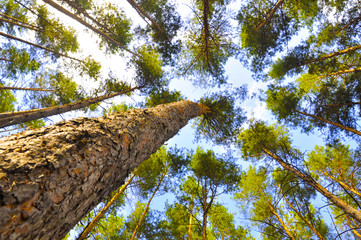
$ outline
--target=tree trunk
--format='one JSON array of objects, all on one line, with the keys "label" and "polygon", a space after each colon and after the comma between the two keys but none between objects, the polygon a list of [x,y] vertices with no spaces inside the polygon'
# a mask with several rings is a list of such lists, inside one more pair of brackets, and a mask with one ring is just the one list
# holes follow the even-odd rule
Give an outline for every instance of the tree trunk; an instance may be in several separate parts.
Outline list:
[{"label": "tree trunk", "polygon": [[267,24],[268,24],[268,23],[272,18],[274,14],[281,5],[283,4],[284,0],[278,0],[278,1],[274,7],[271,11],[267,16],[265,20],[256,28],[256,32],[257,31]]},{"label": "tree trunk", "polygon": [[[279,215],[273,205],[266,199],[266,204],[271,212],[276,218],[281,225],[286,234],[287,234],[288,238],[292,240],[296,240],[292,233],[291,232],[288,227]],[[260,189],[258,191],[261,195],[265,196],[265,192]]]},{"label": "tree trunk", "polygon": [[209,25],[208,17],[210,12],[210,4],[209,0],[203,0],[203,19],[204,37],[204,50],[206,54],[207,65],[208,63],[209,65],[209,42],[210,38]]},{"label": "tree trunk", "polygon": [[134,230],[132,235],[131,240],[134,240],[136,237],[138,230],[140,227],[143,221],[144,220],[149,209],[150,204],[155,195],[159,189],[159,188],[165,177],[168,171],[169,167],[169,165],[165,170],[160,179],[153,193],[148,201],[146,206]]},{"label": "tree trunk", "polygon": [[[32,88],[18,87],[2,86],[0,86],[0,90],[17,90],[32,91],[46,91],[51,92],[56,91],[51,89],[36,88]],[[1,61],[1,57],[0,59]]]},{"label": "tree trunk", "polygon": [[192,232],[193,216],[194,201],[194,197],[192,195],[192,200],[190,206],[190,214],[189,219],[188,234],[188,238],[186,239],[191,240],[192,236]]},{"label": "tree trunk", "polygon": [[316,228],[313,224],[309,222],[301,212],[296,209],[297,208],[290,203],[292,202],[289,202],[284,193],[281,186],[279,184],[278,186],[281,192],[283,198],[292,210],[299,216],[302,221],[304,221],[307,226],[316,234],[318,238],[322,240],[326,240],[326,239]]},{"label": "tree trunk", "polygon": [[63,105],[45,108],[32,110],[23,111],[8,113],[0,113],[0,128],[2,128],[13,125],[23,123],[37,119],[52,116],[63,113],[71,111],[80,109],[113,97],[127,93],[141,88],[139,87],[135,87],[124,91],[93,98],[82,100],[75,102]]},{"label": "tree trunk", "polygon": [[207,111],[206,106],[188,101],[181,101],[176,103],[167,104],[148,109],[136,109],[126,112],[98,118],[79,118],[74,120],[61,122],[55,125],[35,130],[30,130],[0,139],[0,239],[62,239],[71,228],[109,194],[121,186],[128,174],[153,153],[166,141],[175,135],[191,119],[201,115]]},{"label": "tree trunk", "polygon": [[6,22],[10,24],[18,26],[32,30],[39,32],[41,31],[40,29],[27,25],[12,21],[8,19],[2,18],[0,18],[1,23],[2,22]]},{"label": "tree trunk", "polygon": [[127,48],[119,42],[114,39],[110,36],[98,29],[94,27],[93,26],[82,19],[75,14],[72,13],[67,10],[53,1],[51,0],[44,0],[44,2],[48,4],[57,10],[70,17],[80,23],[84,26],[108,40],[115,45],[136,56],[139,58],[141,58],[141,56]]},{"label": "tree trunk", "polygon": [[360,136],[361,136],[361,132],[349,127],[347,127],[341,124],[333,122],[328,120],[315,115],[304,112],[303,112],[296,110],[294,111],[296,112],[303,115],[308,116],[323,122],[329,124],[330,124],[339,128],[343,130],[351,132]]},{"label": "tree trunk", "polygon": [[135,170],[130,177],[128,179],[125,184],[122,185],[122,186],[115,194],[110,200],[100,211],[92,220],[92,221],[88,223],[88,224],[82,232],[77,239],[78,240],[82,240],[86,239],[88,235],[92,230],[94,227],[104,215],[106,212],[110,207],[119,197],[126,189],[131,182],[135,175]]},{"label": "tree trunk", "polygon": [[322,61],[326,59],[341,55],[361,49],[361,45],[357,45],[346,49],[331,53],[327,55],[323,56],[317,58],[312,60],[306,61],[300,66],[304,65],[309,64],[316,62]]},{"label": "tree trunk", "polygon": [[148,19],[148,20],[152,22],[152,24],[156,27],[159,32],[163,32],[161,28],[153,18],[141,7],[133,0],[127,0],[130,5],[137,11],[139,15],[142,15]]},{"label": "tree trunk", "polygon": [[334,204],[354,219],[360,223],[361,223],[361,211],[357,210],[329,191],[317,182],[310,176],[303,173],[295,168],[291,165],[284,161],[277,155],[273,153],[268,149],[263,147],[262,150],[268,155],[278,162],[284,169],[294,174],[299,178],[305,182],[307,184],[312,187]]}]

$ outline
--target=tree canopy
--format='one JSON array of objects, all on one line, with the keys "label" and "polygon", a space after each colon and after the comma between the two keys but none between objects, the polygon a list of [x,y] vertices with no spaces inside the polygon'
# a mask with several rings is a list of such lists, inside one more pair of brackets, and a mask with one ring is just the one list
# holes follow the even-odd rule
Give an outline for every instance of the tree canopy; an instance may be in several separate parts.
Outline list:
[{"label": "tree canopy", "polygon": [[[76,146],[85,147],[91,141],[101,144],[87,135],[85,127],[94,123],[104,134],[103,142],[129,143],[128,152],[141,160],[146,155],[137,152],[128,137],[136,142],[141,128],[141,120],[121,125],[127,137],[118,140],[105,129],[109,121],[134,115],[140,110],[144,119],[186,114],[194,118],[191,125],[161,147],[151,144],[148,161],[136,160],[121,174],[129,177],[122,187],[119,181],[105,190],[97,200],[100,204],[89,203],[85,216],[69,234],[67,238],[115,239],[361,239],[360,141],[361,93],[361,5],[359,0],[302,0],[296,1],[274,0],[183,0],[131,0],[125,1],[61,0],[0,0],[0,137],[12,134],[11,140],[24,138],[30,129],[45,129],[29,133],[40,152],[30,152],[25,156],[36,159],[19,170],[10,170],[23,163],[9,160],[10,153],[18,154],[23,151],[0,139],[0,181],[0,211],[9,212],[24,197],[15,192],[10,198],[7,176],[19,176],[48,157],[41,153],[51,141],[35,138],[53,129],[65,130],[72,124],[82,129]],[[160,121],[156,127],[174,135],[189,120],[174,118],[174,128]],[[171,114],[154,113],[164,108],[178,111]],[[65,123],[57,123],[80,116],[86,118]],[[65,146],[69,141],[55,134],[53,140],[60,139]],[[166,139],[153,131],[152,139]],[[189,103],[195,111],[189,114],[190,108],[184,109]],[[59,199],[68,191],[59,190]],[[9,219],[0,220],[0,227]],[[252,78],[244,77],[252,72]],[[21,221],[15,217],[12,222]]]}]

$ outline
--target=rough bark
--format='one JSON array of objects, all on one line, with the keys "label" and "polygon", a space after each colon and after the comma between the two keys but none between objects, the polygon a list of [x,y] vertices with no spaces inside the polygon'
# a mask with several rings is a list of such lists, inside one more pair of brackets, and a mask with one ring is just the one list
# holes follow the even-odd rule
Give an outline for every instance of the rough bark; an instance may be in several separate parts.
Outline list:
[{"label": "rough bark", "polygon": [[0,239],[62,239],[67,232],[86,214],[108,195],[122,185],[126,177],[142,162],[147,159],[166,141],[175,135],[189,120],[206,112],[207,108],[202,105],[188,101],[180,102],[162,105],[149,109],[136,109],[126,112],[98,118],[81,118],[56,124],[48,127],[35,130],[30,130],[0,139]]},{"label": "rough bark", "polygon": [[136,172],[135,170],[130,177],[128,179],[125,184],[123,184],[121,188],[119,188],[115,194],[111,199],[100,211],[85,228],[82,233],[81,233],[77,239],[78,240],[82,240],[86,239],[88,235],[99,221],[99,220],[103,218],[103,217],[107,211],[111,206],[119,197],[124,192],[131,182],[135,175],[135,171]]},{"label": "rough bark", "polygon": [[52,116],[63,113],[75,110],[78,110],[82,108],[90,106],[92,104],[98,103],[107,99],[127,93],[135,90],[141,87],[135,87],[124,91],[93,98],[82,100],[75,102],[63,105],[45,108],[23,111],[7,113],[0,113],[0,128],[2,128],[13,125],[23,123],[37,119]]}]

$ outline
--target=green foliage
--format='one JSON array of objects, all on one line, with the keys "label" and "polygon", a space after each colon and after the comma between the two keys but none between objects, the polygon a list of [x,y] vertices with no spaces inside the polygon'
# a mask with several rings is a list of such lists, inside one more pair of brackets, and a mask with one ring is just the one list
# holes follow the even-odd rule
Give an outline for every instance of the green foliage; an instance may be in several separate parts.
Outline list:
[{"label": "green foliage", "polygon": [[[118,92],[122,92],[131,89],[131,87],[128,82],[122,81],[121,81],[114,76],[110,74],[109,77],[104,80],[101,85],[100,89],[106,93],[107,94]],[[123,95],[129,96],[133,93],[131,92],[128,92]]]},{"label": "green foliage", "polygon": [[[359,189],[360,176],[361,172],[361,165],[359,152],[351,150],[349,147],[344,145],[338,141],[337,141],[332,144],[328,144],[326,147],[320,146],[315,146],[314,150],[308,154],[307,166],[325,181],[328,183],[342,182],[349,186],[353,189]],[[350,187],[346,190],[350,191]]]},{"label": "green foliage", "polygon": [[40,128],[45,126],[45,123],[43,119],[35,119],[37,120],[34,120],[27,122],[24,123],[19,125],[21,128],[26,128],[35,129]]},{"label": "green foliage", "polygon": [[[238,52],[238,48],[232,41],[232,37],[231,26],[228,17],[229,13],[227,10],[225,1],[221,2],[213,1],[193,1],[196,16],[191,19],[188,27],[187,28],[187,37],[185,47],[181,54],[182,62],[180,75],[184,76],[185,75],[191,78],[195,84],[204,87],[226,84],[227,78],[224,67],[229,58],[236,55]],[[210,8],[207,16],[204,15],[203,8]],[[204,19],[207,19],[208,25],[205,25]],[[207,7],[202,5],[208,3]]]},{"label": "green foliage", "polygon": [[118,104],[116,105],[112,104],[112,105],[108,110],[104,109],[103,110],[103,115],[106,116],[104,115],[109,115],[111,114],[125,112],[131,109],[133,109],[133,107],[128,105],[125,103],[120,103],[122,104]]},{"label": "green foliage", "polygon": [[[105,3],[100,7],[96,8],[94,14],[95,14],[95,18],[100,25],[105,26],[101,30],[107,33],[112,38],[123,46],[127,46],[131,42],[132,38],[132,34],[130,32],[131,24],[131,20],[127,18],[125,12],[119,9],[114,5],[110,3]],[[123,50],[123,49],[108,40],[102,38],[100,42],[100,48],[105,48],[107,53],[113,54],[118,53]]]},{"label": "green foliage", "polygon": [[266,92],[267,96],[266,102],[268,110],[269,108],[280,122],[292,123],[297,126],[299,118],[299,115],[294,110],[298,110],[303,94],[302,92],[297,92],[296,88],[292,86],[288,86],[284,87],[274,85],[270,85]]},{"label": "green foliage", "polygon": [[[136,171],[136,174],[140,181],[139,182],[137,187],[139,188],[139,194],[144,198],[149,197],[157,185],[161,176],[164,172],[168,172],[169,167],[171,159],[167,152],[166,148],[163,146],[150,156],[151,157],[139,165]],[[167,184],[162,184],[163,187]]]},{"label": "green foliage", "polygon": [[[5,112],[10,112],[15,110],[14,103],[16,103],[16,99],[14,95],[12,94],[10,90],[6,90],[2,89],[0,91],[0,113]],[[4,85],[0,83],[0,86],[2,86]]]},{"label": "green foliage", "polygon": [[246,159],[253,159],[260,160],[264,157],[263,149],[267,148],[273,152],[280,152],[291,153],[291,141],[288,132],[283,128],[277,125],[267,126],[264,122],[260,121],[252,121],[248,129],[243,129],[239,135],[238,140],[241,149],[242,157]]},{"label": "green foliage", "polygon": [[[167,206],[167,209],[165,213],[166,216],[168,221],[168,226],[167,226],[171,235],[172,236],[173,236],[177,239],[184,239],[186,238],[188,234],[189,222],[189,208],[185,204],[175,203],[174,204]],[[192,226],[192,235],[193,239],[200,239],[201,237],[201,233],[198,228],[196,224],[195,226]]]},{"label": "green foliage", "polygon": [[[21,21],[28,22],[28,18],[27,11],[23,8],[17,3],[13,0],[1,0],[0,3],[0,12],[6,15],[11,16]],[[18,31],[22,32],[22,28],[12,24],[7,24],[1,20],[0,24],[0,28],[3,28],[5,24],[6,26],[6,31],[11,34],[13,34],[17,31]]]},{"label": "green foliage", "polygon": [[50,93],[45,93],[39,94],[38,92],[35,96],[35,99],[38,99],[41,103],[43,107],[57,106],[58,105],[67,104],[82,99],[82,96],[78,90],[78,85],[71,78],[66,76],[60,72],[55,72],[48,75],[44,75],[42,78],[38,78],[38,82],[40,86],[44,86],[46,88],[56,90]]},{"label": "green foliage", "polygon": [[215,190],[218,186],[224,188],[224,192],[232,191],[237,183],[239,177],[238,172],[238,167],[229,160],[224,160],[216,156],[214,152],[210,150],[206,151],[200,148],[197,148],[196,153],[193,155],[189,166],[192,171],[194,175],[198,180],[203,179],[208,182],[211,187],[212,185]]},{"label": "green foliage", "polygon": [[[70,27],[66,27],[60,23],[58,19],[50,18],[51,14],[45,6],[38,6],[37,12],[38,16],[37,21],[37,26],[42,30],[36,34],[36,38],[39,44],[47,48],[55,51],[60,53],[75,52],[79,49],[79,44],[75,34],[75,30],[71,29]],[[53,57],[57,57],[56,55],[52,55]]]},{"label": "green foliage", "polygon": [[75,3],[79,5],[82,9],[87,10],[91,9],[93,6],[94,5],[92,0],[75,0]]},{"label": "green foliage", "polygon": [[96,81],[100,78],[101,72],[100,73],[101,68],[101,64],[98,62],[97,62],[89,57],[87,57],[84,62],[80,67],[80,73],[82,76],[86,74],[87,75],[91,78],[92,78]]},{"label": "green foliage", "polygon": [[311,27],[314,20],[319,13],[320,9],[318,5],[317,1],[295,1],[290,2],[284,1],[278,10],[276,10],[270,20],[262,28],[257,29],[266,19],[266,17],[274,7],[274,3],[263,0],[256,0],[252,1],[248,1],[239,11],[237,19],[241,28],[240,38],[242,47],[249,58],[251,63],[251,67],[254,72],[262,72],[267,65],[272,64],[272,57],[278,52],[282,52],[285,46],[302,27]]},{"label": "green foliage", "polygon": [[147,98],[146,96],[146,101],[145,106],[149,108],[149,107],[153,107],[158,105],[163,104],[174,102],[176,102],[184,99],[179,91],[169,91],[169,89],[165,89],[167,90],[162,90],[154,92],[152,92]]},{"label": "green foliage", "polygon": [[241,101],[245,99],[247,91],[245,86],[229,92],[228,91],[217,93],[212,94],[207,97],[200,99],[199,103],[209,108],[209,111],[201,116],[203,117],[198,118],[195,124],[196,126],[197,138],[204,137],[208,140],[210,140],[218,144],[228,144],[233,141],[234,141],[239,131],[239,128],[246,119],[244,111],[240,107],[236,106],[236,101]]},{"label": "green foliage", "polygon": [[144,88],[146,92],[151,92],[164,86],[168,82],[164,78],[164,73],[162,68],[163,64],[161,60],[160,61],[160,56],[158,52],[151,48],[146,46],[142,46],[142,47],[138,49],[138,53],[141,57],[133,56],[131,61],[133,65],[136,70],[136,78],[137,86]]},{"label": "green foliage", "polygon": [[19,76],[28,74],[28,73],[37,71],[40,67],[40,63],[35,59],[32,58],[29,52],[25,49],[17,49],[16,47],[12,46],[8,48],[6,48],[6,44],[3,49],[0,50],[1,55],[8,60],[4,62],[1,67],[1,73],[2,77],[9,78],[18,78]]},{"label": "green foliage", "polygon": [[154,44],[155,42],[157,45],[157,50],[161,55],[164,62],[174,66],[175,62],[175,56],[180,52],[181,48],[181,44],[180,40],[172,40],[177,36],[178,31],[181,27],[181,18],[176,10],[176,6],[168,1],[166,0],[141,0],[137,2],[157,23],[161,29],[161,32],[156,28],[152,25],[147,25],[146,31],[151,31],[150,34]]}]

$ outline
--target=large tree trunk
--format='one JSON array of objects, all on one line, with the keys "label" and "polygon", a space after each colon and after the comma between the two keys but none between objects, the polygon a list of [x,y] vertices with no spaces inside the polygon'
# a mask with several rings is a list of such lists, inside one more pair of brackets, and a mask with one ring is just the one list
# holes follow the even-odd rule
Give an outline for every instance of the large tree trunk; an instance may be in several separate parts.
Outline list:
[{"label": "large tree trunk", "polygon": [[180,102],[162,105],[149,109],[137,110],[131,110],[127,112],[98,118],[81,118],[61,123],[48,127],[35,130],[31,130],[0,139],[0,239],[61,239],[81,218],[95,207],[106,196],[123,184],[126,177],[143,161],[147,159],[166,141],[175,135],[190,119],[199,116],[207,110],[201,105],[186,100]]}]

